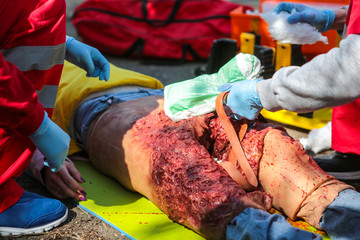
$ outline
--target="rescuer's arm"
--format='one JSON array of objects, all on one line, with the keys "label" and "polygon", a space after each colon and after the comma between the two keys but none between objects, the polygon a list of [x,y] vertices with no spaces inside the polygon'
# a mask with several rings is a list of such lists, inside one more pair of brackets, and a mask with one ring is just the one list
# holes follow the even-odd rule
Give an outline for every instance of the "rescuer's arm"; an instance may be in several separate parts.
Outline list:
[{"label": "rescuer's arm", "polygon": [[69,136],[53,122],[48,117],[43,107],[40,103],[32,82],[13,64],[6,61],[0,52],[0,111],[2,114],[0,124],[4,129],[10,129],[20,135],[25,136],[29,136],[33,142],[43,153],[46,157],[46,164],[56,172],[61,166],[66,156],[69,146]]},{"label": "rescuer's arm", "polygon": [[293,66],[282,68],[275,73],[271,79],[258,82],[257,88],[260,100],[264,108],[270,111],[277,111],[283,109],[295,112],[309,112],[321,109],[327,107],[333,107],[342,105],[353,101],[360,97],[360,84],[358,72],[360,64],[360,57],[358,53],[360,50],[360,35],[352,34],[345,39],[341,41],[339,48],[334,48],[327,53],[319,55],[307,63],[300,67]]},{"label": "rescuer's arm", "polygon": [[342,105],[353,101],[360,97],[360,83],[358,75],[358,71],[360,64],[360,57],[358,53],[360,50],[360,35],[352,34],[345,39],[341,41],[339,48],[334,48],[327,53],[319,55],[307,63],[300,67],[296,66],[284,67],[277,71],[271,79],[259,81],[256,86],[256,92],[252,81],[237,82],[232,85],[228,96],[227,104],[232,111],[248,118],[256,118],[259,111],[253,111],[262,107],[272,112],[284,109],[295,112],[303,113],[318,110],[327,107],[333,107]]},{"label": "rescuer's arm", "polygon": [[40,103],[34,87],[30,79],[29,79],[13,64],[5,60],[1,52],[0,53],[0,110],[1,114],[0,121],[0,126],[6,129],[11,129],[21,136],[28,136],[36,131],[42,122],[44,115],[44,107]]}]

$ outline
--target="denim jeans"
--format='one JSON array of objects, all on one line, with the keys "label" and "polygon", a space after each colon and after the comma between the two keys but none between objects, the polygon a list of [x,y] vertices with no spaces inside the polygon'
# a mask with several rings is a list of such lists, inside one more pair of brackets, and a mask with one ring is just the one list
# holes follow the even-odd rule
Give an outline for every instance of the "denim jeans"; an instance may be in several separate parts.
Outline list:
[{"label": "denim jeans", "polygon": [[[287,221],[284,217],[278,214],[270,214],[262,210],[251,208],[247,208],[237,216],[228,224],[227,231],[227,239],[268,239],[272,240],[279,239],[299,240],[312,239],[323,239],[319,235],[301,230],[292,226]],[[340,192],[339,194],[330,205],[326,208],[320,221],[320,226],[328,235],[333,240],[351,240],[360,239],[360,193],[351,189],[347,189]]]},{"label": "denim jeans", "polygon": [[323,238],[320,235],[303,230],[300,229],[293,226],[287,221],[285,217],[279,214],[271,214],[265,211],[258,209],[251,208],[247,208],[236,216],[227,226],[226,237],[227,240],[250,240],[255,239],[280,240],[319,240]]},{"label": "denim jeans", "polygon": [[138,91],[122,92],[111,94],[107,94],[88,100],[80,105],[77,109],[74,115],[74,130],[75,138],[78,144],[87,152],[87,147],[86,143],[88,131],[92,121],[95,119],[98,114],[106,110],[111,106],[119,103],[137,99],[144,97],[156,95],[164,95],[164,89],[146,89],[138,88]]}]

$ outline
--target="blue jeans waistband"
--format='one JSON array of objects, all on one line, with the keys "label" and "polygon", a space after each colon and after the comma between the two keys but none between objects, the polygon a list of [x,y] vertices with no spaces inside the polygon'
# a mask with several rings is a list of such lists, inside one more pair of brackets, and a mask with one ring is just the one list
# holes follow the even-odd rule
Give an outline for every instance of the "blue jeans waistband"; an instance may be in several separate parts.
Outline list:
[{"label": "blue jeans waistband", "polygon": [[133,100],[145,97],[156,95],[164,95],[164,89],[144,89],[138,88],[138,91],[122,92],[111,94],[106,94],[86,101],[77,107],[76,111],[73,116],[73,129],[69,131],[72,132],[72,137],[76,139],[78,145],[80,145],[87,152],[87,147],[86,143],[88,131],[92,122],[98,114],[104,111],[111,106],[119,103]]}]

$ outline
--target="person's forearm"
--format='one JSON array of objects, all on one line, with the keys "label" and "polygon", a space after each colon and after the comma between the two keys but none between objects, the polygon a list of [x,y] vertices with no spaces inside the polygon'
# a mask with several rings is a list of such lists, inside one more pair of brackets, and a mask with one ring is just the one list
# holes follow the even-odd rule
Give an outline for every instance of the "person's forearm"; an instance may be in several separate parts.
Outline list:
[{"label": "person's forearm", "polygon": [[341,8],[334,10],[335,15],[335,19],[333,24],[330,29],[331,30],[342,30],[345,24],[347,13],[347,7],[343,8]]},{"label": "person's forearm", "polygon": [[271,111],[275,111],[285,109],[296,112],[308,112],[327,107],[333,107],[345,104],[355,100],[360,97],[360,84],[358,71],[360,64],[360,56],[358,53],[360,50],[360,35],[351,35],[342,41],[339,48],[335,48],[325,54],[320,55],[315,58],[301,67],[286,67],[279,70],[275,73],[272,79],[261,81],[258,84],[258,91],[261,102],[265,109]]}]

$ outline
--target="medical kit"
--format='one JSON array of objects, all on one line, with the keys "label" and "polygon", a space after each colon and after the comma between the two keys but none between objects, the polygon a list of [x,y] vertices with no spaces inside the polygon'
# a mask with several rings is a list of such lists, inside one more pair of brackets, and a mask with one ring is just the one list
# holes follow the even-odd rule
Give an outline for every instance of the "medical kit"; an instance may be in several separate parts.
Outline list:
[{"label": "medical kit", "polygon": [[230,11],[240,7],[242,12],[253,9],[252,7],[222,0],[86,0],[75,9],[71,20],[77,31],[82,41],[98,49],[102,52],[120,56],[142,59],[165,59],[188,60],[200,60],[208,58],[213,41],[220,38],[230,38],[231,31],[230,18]]}]

